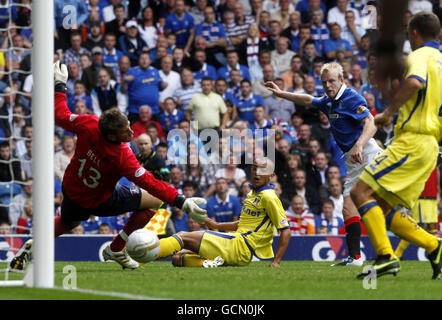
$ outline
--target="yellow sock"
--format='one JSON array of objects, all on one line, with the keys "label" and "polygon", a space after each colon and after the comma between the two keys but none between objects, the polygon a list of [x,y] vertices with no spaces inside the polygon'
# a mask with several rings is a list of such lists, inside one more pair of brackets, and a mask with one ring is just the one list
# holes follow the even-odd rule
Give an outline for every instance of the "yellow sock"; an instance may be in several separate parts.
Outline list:
[{"label": "yellow sock", "polygon": [[390,231],[391,231],[401,238],[417,246],[426,249],[430,253],[435,250],[438,246],[438,241],[437,237],[429,233],[422,228],[408,215],[404,213],[397,211],[391,211],[388,218],[390,222]]},{"label": "yellow sock", "polygon": [[396,256],[396,257],[400,259],[402,256],[404,251],[406,250],[410,243],[404,240],[401,240],[398,245],[394,253]]},{"label": "yellow sock", "polygon": [[202,258],[197,254],[184,254],[182,259],[182,266],[189,267],[202,267],[203,262],[207,259]]},{"label": "yellow sock", "polygon": [[394,257],[394,253],[390,242],[387,233],[385,219],[383,212],[380,206],[374,200],[370,200],[361,205],[358,209],[361,215],[365,228],[377,255],[390,255],[390,259]]},{"label": "yellow sock", "polygon": [[160,249],[157,260],[158,259],[160,259],[168,257],[174,254],[179,251],[183,248],[183,241],[180,236],[179,236],[175,234],[169,237],[160,239]]}]

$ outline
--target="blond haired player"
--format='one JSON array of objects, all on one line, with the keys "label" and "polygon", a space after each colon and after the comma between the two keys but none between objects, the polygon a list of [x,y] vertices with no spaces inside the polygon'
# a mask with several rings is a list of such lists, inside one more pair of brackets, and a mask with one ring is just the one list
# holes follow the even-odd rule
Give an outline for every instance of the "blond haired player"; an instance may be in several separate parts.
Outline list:
[{"label": "blond haired player", "polygon": [[[236,266],[247,266],[254,256],[261,260],[271,260],[270,267],[278,267],[288,245],[291,235],[288,222],[281,203],[274,190],[274,185],[269,182],[273,176],[273,164],[269,161],[255,161],[251,169],[252,188],[245,201],[238,221],[221,223],[216,222],[210,218],[206,219],[206,225],[211,229],[222,229],[228,231],[227,233],[211,231],[180,232],[170,237],[160,240],[160,251],[158,255],[158,260],[172,255],[172,264],[178,267],[216,267],[221,265]],[[273,253],[272,245],[275,229],[281,232],[276,253]]]},{"label": "blond haired player", "polygon": [[400,271],[400,260],[395,256],[387,234],[387,228],[401,238],[427,250],[433,271],[433,279],[438,278],[441,272],[442,262],[441,258],[442,250],[441,240],[420,228],[412,218],[398,210],[398,206],[413,208],[436,164],[439,150],[438,143],[441,131],[442,79],[442,55],[439,50],[440,21],[434,13],[420,12],[412,17],[408,26],[409,39],[413,52],[407,57],[405,78],[402,86],[393,98],[388,108],[376,116],[375,121],[378,126],[386,125],[393,114],[398,110],[398,118],[395,127],[395,137],[391,144],[368,165],[351,191],[351,196],[358,209],[377,256],[372,269],[359,275],[362,278],[375,271],[377,276],[388,274],[395,274]]}]

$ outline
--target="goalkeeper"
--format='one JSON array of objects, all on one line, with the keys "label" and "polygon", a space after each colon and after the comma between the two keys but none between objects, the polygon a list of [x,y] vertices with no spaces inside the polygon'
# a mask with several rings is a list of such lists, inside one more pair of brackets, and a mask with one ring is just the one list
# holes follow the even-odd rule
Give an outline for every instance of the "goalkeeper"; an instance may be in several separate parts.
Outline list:
[{"label": "goalkeeper", "polygon": [[[221,265],[238,266],[247,266],[251,261],[253,256],[261,260],[271,260],[270,267],[278,267],[288,245],[291,235],[289,224],[280,201],[274,190],[274,185],[269,182],[274,175],[272,168],[274,163],[261,161],[255,161],[251,169],[252,188],[245,201],[240,215],[240,219],[234,222],[218,223],[211,219],[207,218],[205,224],[211,229],[223,229],[231,232],[227,233],[210,231],[180,232],[170,237],[160,240],[160,249],[157,259],[161,259],[173,255],[172,260],[173,265],[179,267],[217,267]],[[273,252],[272,245],[275,228],[281,233],[275,256]]]},{"label": "goalkeeper", "polygon": [[[54,218],[54,235],[57,237],[69,231],[91,216],[113,216],[133,211],[126,224],[110,245],[105,248],[103,255],[104,260],[114,260],[124,268],[136,269],[140,265],[130,258],[124,249],[128,237],[132,232],[145,226],[163,201],[186,212],[196,221],[204,221],[207,216],[206,211],[198,207],[198,203],[205,203],[206,199],[196,198],[186,198],[179,194],[177,190],[166,183],[157,179],[140,165],[132,151],[126,144],[134,138],[128,119],[116,107],[106,111],[99,117],[92,115],[80,115],[71,113],[66,104],[66,83],[68,76],[66,65],[60,65],[58,61],[54,66],[55,90],[55,124],[77,135],[77,143],[75,152],[65,172],[62,185],[64,198],[61,207],[61,216]],[[12,260],[10,264],[11,269],[22,269],[31,256],[32,240],[28,240]],[[116,184],[123,176],[142,188],[121,186]]]}]

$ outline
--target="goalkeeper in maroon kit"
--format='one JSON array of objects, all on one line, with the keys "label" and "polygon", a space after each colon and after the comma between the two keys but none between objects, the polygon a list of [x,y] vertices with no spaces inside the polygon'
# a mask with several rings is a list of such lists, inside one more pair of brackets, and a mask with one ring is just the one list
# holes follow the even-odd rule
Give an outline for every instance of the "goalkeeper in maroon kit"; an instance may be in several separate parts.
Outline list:
[{"label": "goalkeeper in maroon kit", "polygon": [[[91,216],[113,216],[133,211],[126,224],[112,242],[103,252],[103,260],[114,260],[125,268],[134,269],[138,267],[138,263],[131,259],[124,249],[128,237],[132,232],[145,226],[163,201],[186,212],[196,221],[204,222],[206,218],[206,210],[199,208],[198,204],[206,203],[204,198],[186,198],[178,194],[177,190],[166,183],[156,179],[140,165],[132,151],[125,143],[132,141],[133,135],[128,119],[116,108],[105,111],[99,118],[93,115],[79,115],[71,113],[66,104],[66,97],[65,93],[68,74],[66,66],[57,62],[54,66],[55,92],[55,124],[77,135],[77,143],[75,153],[66,170],[63,180],[63,192],[64,198],[61,207],[61,215],[54,219],[54,236],[57,237],[69,231]],[[31,256],[32,240],[28,240],[18,252],[10,264],[10,268],[22,270]],[[116,184],[124,176],[141,188],[127,187]]]}]

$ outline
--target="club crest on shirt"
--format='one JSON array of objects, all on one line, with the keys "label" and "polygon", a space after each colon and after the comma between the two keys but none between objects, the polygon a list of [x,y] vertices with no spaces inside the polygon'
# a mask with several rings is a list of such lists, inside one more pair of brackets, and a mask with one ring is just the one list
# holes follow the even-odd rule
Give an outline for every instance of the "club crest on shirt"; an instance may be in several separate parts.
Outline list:
[{"label": "club crest on shirt", "polygon": [[366,107],[362,105],[360,106],[359,106],[357,110],[357,114],[362,114],[360,113],[364,112],[365,108]]},{"label": "club crest on shirt", "polygon": [[253,203],[256,207],[259,203],[261,199],[260,195],[259,197],[258,195],[253,202]]},{"label": "club crest on shirt", "polygon": [[136,178],[138,178],[142,176],[146,171],[143,167],[141,167],[137,169],[134,175],[135,175]]},{"label": "club crest on shirt", "polygon": [[136,195],[134,194],[138,194],[139,190],[137,187],[132,186],[130,189],[131,194]]},{"label": "club crest on shirt", "polygon": [[71,114],[69,118],[69,121],[72,122],[76,119],[77,116],[78,118],[78,114]]}]

